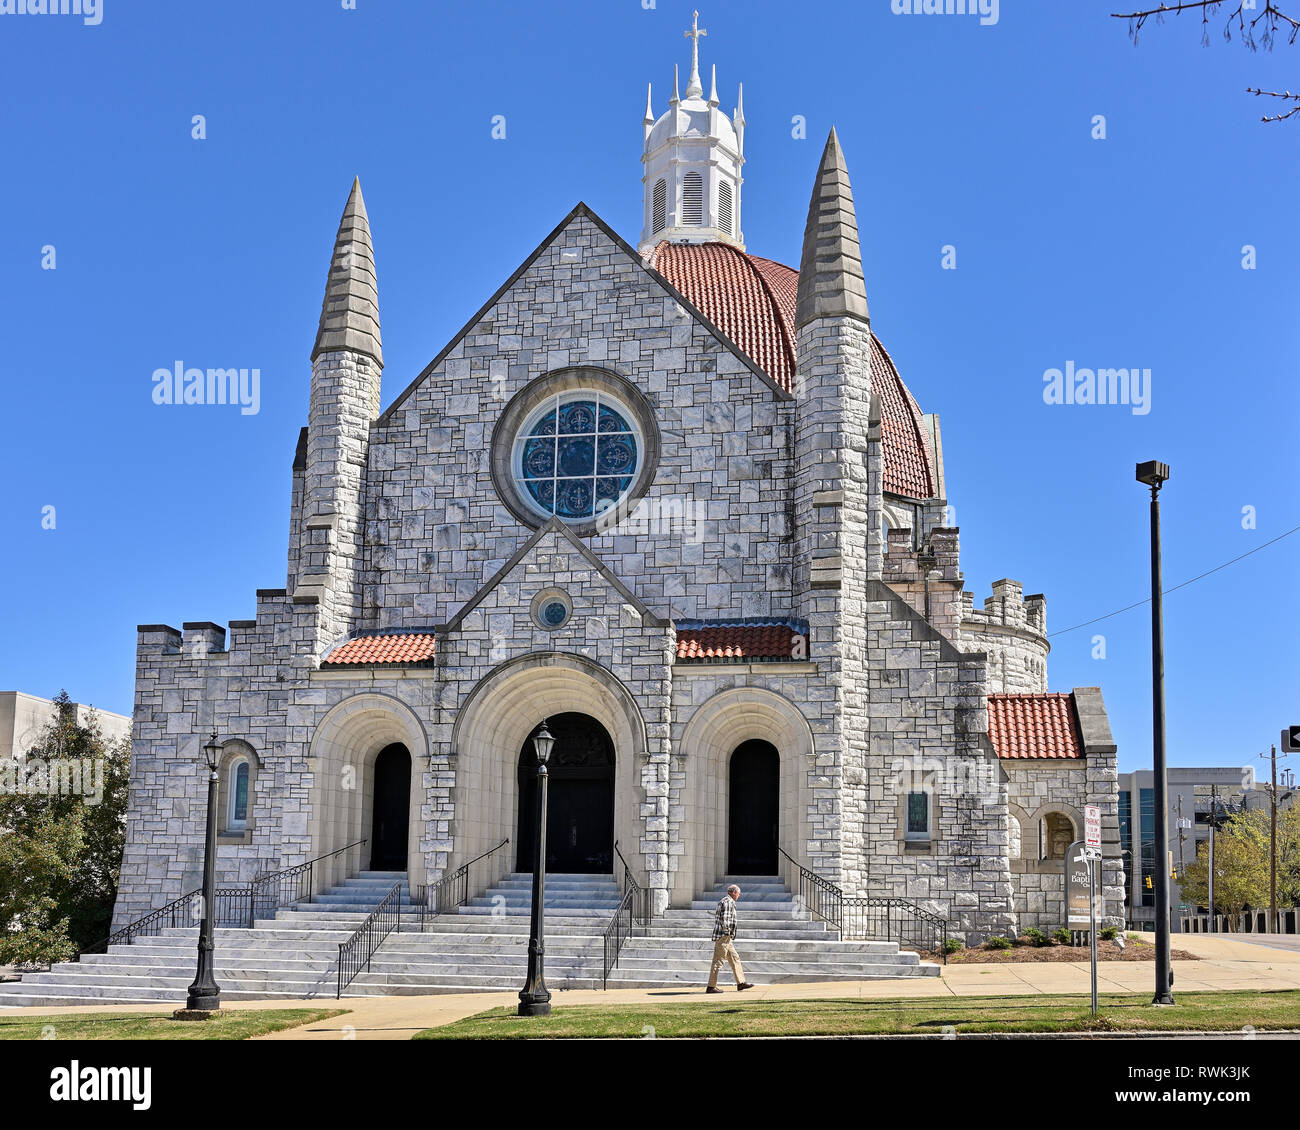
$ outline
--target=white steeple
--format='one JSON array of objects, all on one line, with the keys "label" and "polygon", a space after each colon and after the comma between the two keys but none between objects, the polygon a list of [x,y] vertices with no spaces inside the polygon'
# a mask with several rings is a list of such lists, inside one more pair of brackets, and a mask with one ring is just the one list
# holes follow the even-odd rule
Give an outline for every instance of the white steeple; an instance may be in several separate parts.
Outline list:
[{"label": "white steeple", "polygon": [[692,40],[691,70],[684,98],[679,98],[678,67],[674,65],[673,92],[666,113],[653,120],[648,94],[644,124],[643,152],[644,218],[639,250],[647,259],[659,242],[724,242],[744,250],[740,205],[743,125],[743,98],[739,97],[734,120],[719,108],[716,65],[712,66],[711,89],[706,101],[699,71],[699,41],[708,31],[699,27],[697,11],[691,28],[683,34]]}]

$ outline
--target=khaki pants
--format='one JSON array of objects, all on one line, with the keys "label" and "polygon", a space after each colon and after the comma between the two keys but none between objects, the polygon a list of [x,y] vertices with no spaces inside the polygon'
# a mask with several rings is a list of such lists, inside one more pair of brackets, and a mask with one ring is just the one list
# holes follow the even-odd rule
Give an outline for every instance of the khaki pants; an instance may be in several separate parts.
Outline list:
[{"label": "khaki pants", "polygon": [[744,974],[739,956],[730,938],[721,938],[715,940],[709,983],[709,987],[716,987],[719,972],[725,962],[729,963],[737,985],[744,983]]}]

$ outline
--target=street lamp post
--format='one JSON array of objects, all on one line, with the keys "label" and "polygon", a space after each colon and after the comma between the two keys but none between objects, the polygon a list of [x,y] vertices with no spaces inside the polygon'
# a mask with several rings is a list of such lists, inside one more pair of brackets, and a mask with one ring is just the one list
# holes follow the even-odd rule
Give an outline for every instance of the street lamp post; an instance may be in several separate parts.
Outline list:
[{"label": "street lamp post", "polygon": [[213,961],[214,942],[213,937],[214,884],[216,845],[218,767],[221,751],[215,731],[210,740],[202,748],[209,771],[202,899],[202,914],[198,945],[198,961],[195,981],[189,987],[185,1012],[192,1013],[210,1013],[220,1010],[220,988],[215,981]]},{"label": "street lamp post", "polygon": [[526,984],[519,994],[518,1016],[542,1016],[550,1014],[550,994],[544,983],[544,904],[548,775],[547,764],[555,741],[544,720],[532,738],[538,763],[537,776],[537,799],[530,932],[528,952],[529,958]]},{"label": "street lamp post", "polygon": [[1150,487],[1152,622],[1153,769],[1156,899],[1156,917],[1155,992],[1152,1004],[1173,1005],[1172,984],[1170,922],[1170,879],[1168,861],[1168,830],[1163,641],[1163,627],[1159,490],[1170,477],[1169,465],[1156,461],[1149,461],[1136,465],[1136,480]]}]

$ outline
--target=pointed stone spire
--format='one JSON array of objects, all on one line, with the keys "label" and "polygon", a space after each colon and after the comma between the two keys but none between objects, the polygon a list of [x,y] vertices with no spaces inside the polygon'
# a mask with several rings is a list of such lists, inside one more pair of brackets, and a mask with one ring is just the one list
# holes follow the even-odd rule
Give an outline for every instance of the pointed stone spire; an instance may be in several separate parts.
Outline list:
[{"label": "pointed stone spire", "polygon": [[716,64],[712,65],[711,82],[711,91],[708,101],[708,105],[716,108],[719,104],[716,82]]},{"label": "pointed stone spire", "polygon": [[674,70],[673,92],[670,101],[674,107],[680,102],[679,91],[679,69],[678,64],[674,63]]},{"label": "pointed stone spire", "polygon": [[354,183],[342,216],[335,243],[312,360],[322,353],[332,351],[351,351],[371,356],[381,367],[383,363],[379,319],[376,277],[368,218],[358,177]]},{"label": "pointed stone spire", "polygon": [[652,109],[652,84],[647,83],[647,100],[645,114],[643,121],[644,133],[643,141],[648,138],[654,124],[655,120]]},{"label": "pointed stone spire", "polygon": [[859,236],[850,183],[836,131],[832,126],[824,151],[811,198],[802,251],[797,293],[796,326],[800,328],[818,318],[848,316],[869,322],[865,282],[862,269]]},{"label": "pointed stone spire", "polygon": [[707,35],[707,30],[698,28],[698,11],[694,11],[693,16],[693,22],[692,29],[684,32],[684,37],[692,39],[692,58],[691,71],[686,94],[687,99],[702,97],[703,92],[699,72],[699,59],[698,54],[699,38]]}]

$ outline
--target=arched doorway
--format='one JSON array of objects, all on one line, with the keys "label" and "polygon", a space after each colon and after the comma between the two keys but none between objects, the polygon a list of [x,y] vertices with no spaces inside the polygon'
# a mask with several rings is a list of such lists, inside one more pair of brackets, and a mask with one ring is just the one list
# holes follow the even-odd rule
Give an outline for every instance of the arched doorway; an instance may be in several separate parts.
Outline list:
[{"label": "arched doorway", "polygon": [[728,873],[734,875],[775,875],[778,870],[778,843],[780,759],[776,748],[766,740],[754,739],[743,743],[735,749],[730,760],[729,775]]},{"label": "arched doorway", "polygon": [[401,743],[393,743],[383,748],[375,758],[373,769],[371,841],[371,869],[383,871],[407,871],[408,864],[411,758],[407,747]]},{"label": "arched doorway", "polygon": [[[562,713],[547,719],[547,727],[556,740],[548,765],[547,870],[554,873],[611,873],[613,869],[614,791],[615,758],[612,738],[601,723],[584,713]],[[519,795],[517,863],[519,871],[532,871],[536,822],[536,756],[530,733],[519,753]]]}]

